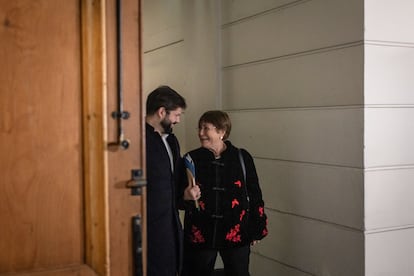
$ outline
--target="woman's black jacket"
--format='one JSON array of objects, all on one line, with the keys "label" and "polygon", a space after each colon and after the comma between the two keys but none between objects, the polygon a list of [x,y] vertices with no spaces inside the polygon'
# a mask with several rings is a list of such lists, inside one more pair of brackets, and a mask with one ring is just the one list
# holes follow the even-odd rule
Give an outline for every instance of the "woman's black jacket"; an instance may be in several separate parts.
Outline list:
[{"label": "woman's black jacket", "polygon": [[246,172],[246,183],[245,181],[238,149],[232,145],[229,141],[225,141],[227,147],[218,160],[210,150],[201,147],[188,153],[191,157],[195,165],[195,173],[196,183],[200,186],[201,194],[198,211],[192,201],[188,201],[185,208],[184,229],[184,238],[186,243],[199,248],[221,248],[238,247],[248,244],[254,240],[259,240],[267,235],[267,218],[264,212],[264,205],[256,171],[252,156],[244,149],[240,150],[243,156]]}]

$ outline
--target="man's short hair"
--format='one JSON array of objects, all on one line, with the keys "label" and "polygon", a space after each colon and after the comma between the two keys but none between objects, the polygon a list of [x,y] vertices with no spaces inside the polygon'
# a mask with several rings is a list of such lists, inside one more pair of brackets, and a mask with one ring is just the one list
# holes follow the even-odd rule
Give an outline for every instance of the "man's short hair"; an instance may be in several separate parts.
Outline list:
[{"label": "man's short hair", "polygon": [[186,103],[184,98],[174,90],[168,86],[164,85],[157,88],[148,95],[146,103],[146,115],[153,115],[159,108],[164,107],[167,112],[179,108],[186,109]]}]

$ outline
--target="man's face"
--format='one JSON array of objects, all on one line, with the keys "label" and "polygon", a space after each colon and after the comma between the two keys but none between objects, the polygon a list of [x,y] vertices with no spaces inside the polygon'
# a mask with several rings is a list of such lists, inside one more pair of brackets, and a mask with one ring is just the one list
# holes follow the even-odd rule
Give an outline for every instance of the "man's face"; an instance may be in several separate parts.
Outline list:
[{"label": "man's face", "polygon": [[180,122],[180,118],[183,112],[183,109],[181,108],[177,108],[177,109],[169,111],[166,111],[166,114],[164,118],[162,119],[160,123],[164,130],[164,133],[171,133],[172,131],[172,126]]}]

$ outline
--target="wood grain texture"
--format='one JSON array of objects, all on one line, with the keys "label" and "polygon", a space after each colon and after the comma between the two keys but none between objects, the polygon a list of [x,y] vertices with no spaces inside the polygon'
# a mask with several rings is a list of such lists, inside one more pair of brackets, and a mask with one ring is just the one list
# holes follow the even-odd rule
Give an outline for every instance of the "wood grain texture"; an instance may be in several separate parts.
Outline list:
[{"label": "wood grain texture", "polygon": [[[140,27],[140,1],[130,0],[122,0],[121,5],[121,57],[122,61],[121,68],[121,82],[123,98],[123,109],[131,114],[131,118],[121,121],[125,137],[131,142],[129,148],[125,150],[119,147],[108,151],[108,186],[110,225],[110,266],[112,275],[132,275],[132,247],[131,218],[137,214],[142,215],[146,213],[144,208],[145,200],[143,196],[132,196],[130,189],[126,189],[126,183],[131,177],[131,169],[141,169],[145,172],[144,161],[143,108],[141,86],[141,54]],[[108,86],[107,99],[107,115],[118,109],[117,88],[117,79],[116,8],[116,0],[107,0],[107,58],[107,82]],[[108,143],[118,141],[117,121],[108,115]]]},{"label": "wood grain texture", "polygon": [[105,1],[98,1],[86,0],[82,2],[82,43],[83,73],[83,101],[84,165],[85,197],[86,263],[89,265],[101,275],[109,275],[109,262],[108,217],[107,168],[107,157],[105,151],[106,146],[105,142],[106,138],[106,114],[105,110],[106,78],[105,27]]},{"label": "wood grain texture", "polygon": [[1,88],[0,93],[0,169],[1,173],[0,198],[0,273],[51,269],[81,263],[84,257],[84,241],[82,228],[83,220],[83,211],[81,125],[81,113],[80,38],[79,34],[80,22],[79,1],[22,1],[0,1],[0,59],[2,63],[0,75]]}]

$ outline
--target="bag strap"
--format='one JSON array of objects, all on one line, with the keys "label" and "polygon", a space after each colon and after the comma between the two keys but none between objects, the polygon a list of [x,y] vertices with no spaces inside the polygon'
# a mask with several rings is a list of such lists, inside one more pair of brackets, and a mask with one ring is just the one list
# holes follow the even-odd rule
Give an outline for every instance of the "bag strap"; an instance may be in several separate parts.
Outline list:
[{"label": "bag strap", "polygon": [[239,159],[243,173],[244,181],[245,185],[244,185],[247,199],[248,205],[250,201],[250,200],[247,188],[247,186],[246,171],[245,164],[241,149],[239,147],[238,150]]}]

